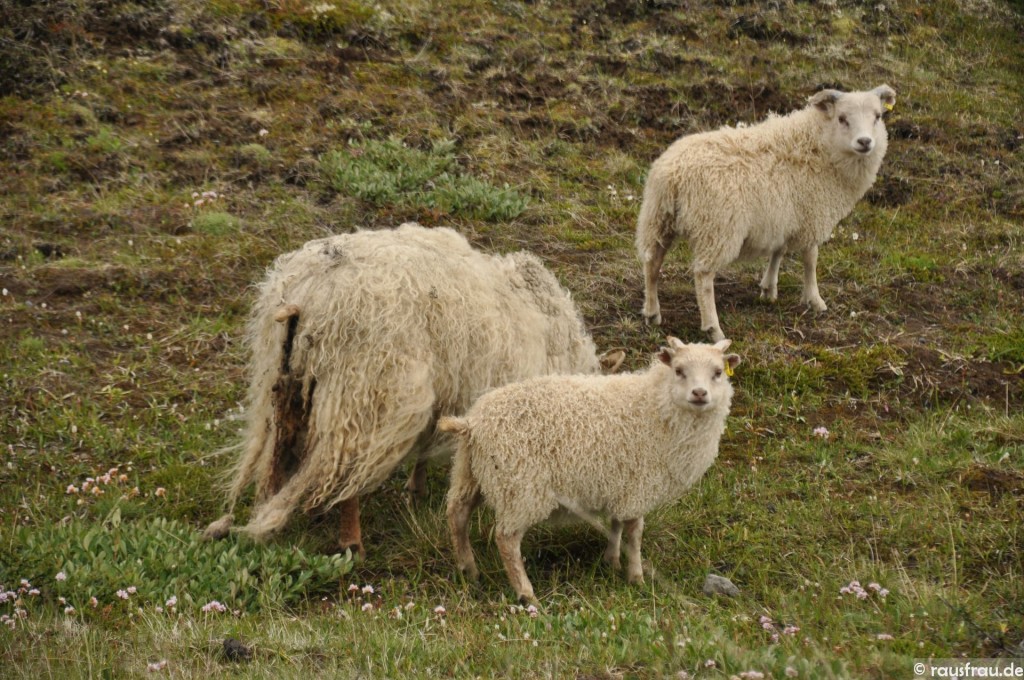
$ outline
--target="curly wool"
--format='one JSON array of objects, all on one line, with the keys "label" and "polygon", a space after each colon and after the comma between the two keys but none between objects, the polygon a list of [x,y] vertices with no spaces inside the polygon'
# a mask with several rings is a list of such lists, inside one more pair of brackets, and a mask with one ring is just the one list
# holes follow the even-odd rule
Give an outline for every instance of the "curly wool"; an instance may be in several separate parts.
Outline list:
[{"label": "curly wool", "polygon": [[[492,257],[473,250],[462,236],[448,228],[427,229],[413,223],[388,231],[363,231],[313,241],[277,259],[264,280],[248,326],[247,338],[252,351],[246,433],[229,492],[232,507],[250,483],[257,486],[257,504],[245,531],[258,537],[281,527],[296,507],[327,507],[367,492],[383,482],[414,447],[434,444],[432,423],[439,414],[464,411],[481,394],[498,385],[537,374],[598,371],[595,348],[570,297],[538,259],[524,252]],[[297,313],[289,359],[291,375],[299,376],[306,419],[293,461],[279,461],[273,391],[290,329],[274,317],[289,318],[292,310]],[[287,476],[278,490],[275,478],[285,463]]]},{"label": "curly wool", "polygon": [[716,458],[733,392],[727,381],[713,407],[697,415],[680,409],[669,399],[676,377],[671,368],[657,361],[646,372],[611,376],[550,376],[535,378],[494,390],[480,398],[464,418],[443,418],[439,427],[461,434],[455,455],[449,499],[470,495],[477,486],[494,511],[497,532],[512,533],[526,530],[563,508],[624,519],[641,517],[656,508],[678,498],[698,481]]}]

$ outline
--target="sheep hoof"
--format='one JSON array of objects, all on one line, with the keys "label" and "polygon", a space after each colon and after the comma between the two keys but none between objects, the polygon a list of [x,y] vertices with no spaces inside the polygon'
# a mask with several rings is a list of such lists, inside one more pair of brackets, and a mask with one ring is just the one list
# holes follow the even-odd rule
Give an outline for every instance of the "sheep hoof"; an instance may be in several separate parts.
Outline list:
[{"label": "sheep hoof", "polygon": [[644,314],[644,318],[647,325],[656,326],[661,325],[662,318],[660,312],[652,314]]},{"label": "sheep hoof", "polygon": [[346,546],[339,546],[338,552],[344,552],[348,551],[351,555],[353,562],[364,562],[366,558],[366,553],[362,543],[353,543]]},{"label": "sheep hoof", "polygon": [[228,536],[233,522],[233,516],[229,514],[222,517],[209,525],[203,533],[204,540],[219,540]]},{"label": "sheep hoof", "polygon": [[627,579],[629,584],[638,585],[643,585],[645,582],[644,576],[642,572],[634,574],[628,575]]},{"label": "sheep hoof", "polygon": [[604,559],[605,563],[612,569],[616,571],[621,570],[621,561],[619,557],[609,558],[606,556]]},{"label": "sheep hoof", "polygon": [[761,289],[760,299],[772,303],[776,303],[778,298],[777,292],[773,292],[767,289]]},{"label": "sheep hoof", "polygon": [[519,604],[525,606],[532,605],[539,608],[540,604],[539,600],[532,594],[527,594],[523,593],[525,594],[520,594],[518,598]]},{"label": "sheep hoof", "polygon": [[467,567],[460,567],[459,572],[465,580],[471,583],[477,583],[479,580],[479,570],[474,564]]}]

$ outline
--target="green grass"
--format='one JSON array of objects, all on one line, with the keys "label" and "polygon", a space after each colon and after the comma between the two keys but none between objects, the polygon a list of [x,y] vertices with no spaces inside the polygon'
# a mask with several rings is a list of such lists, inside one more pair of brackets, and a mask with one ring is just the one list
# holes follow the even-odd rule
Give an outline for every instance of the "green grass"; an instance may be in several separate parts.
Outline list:
[{"label": "green grass", "polygon": [[[0,590],[17,594],[0,602],[0,645],[5,677],[136,677],[161,660],[172,677],[424,677],[727,678],[749,671],[806,678],[907,678],[914,658],[1024,656],[1024,416],[1024,260],[1024,132],[1020,120],[1024,75],[1019,2],[798,3],[791,6],[586,0],[574,3],[468,2],[105,2],[55,0],[19,8],[0,6],[0,236]],[[641,322],[642,276],[631,243],[645,175],[651,161],[678,136],[798,107],[819,83],[867,89],[884,81],[898,90],[887,157],[876,185],[821,250],[818,279],[830,311],[814,315],[800,306],[800,258],[785,259],[777,305],[757,300],[761,263],[737,264],[716,285],[722,323],[743,358],[720,458],[692,494],[648,516],[644,552],[656,575],[637,588],[601,564],[602,537],[586,526],[541,526],[525,537],[526,567],[544,605],[535,617],[513,605],[486,510],[475,516],[471,533],[483,576],[475,586],[455,578],[443,513],[446,467],[432,469],[427,501],[415,507],[403,497],[401,471],[365,499],[363,521],[369,559],[353,566],[335,552],[337,513],[297,516],[269,543],[199,541],[199,531],[220,514],[246,387],[243,329],[256,284],[274,257],[314,237],[409,220],[455,227],[489,253],[526,248],[538,254],[573,294],[600,348],[627,347],[629,368],[642,367],[667,333],[701,341],[685,244],[668,256],[662,284],[663,329]],[[742,590],[736,599],[708,599],[700,588],[709,571],[730,577]],[[840,591],[854,580],[889,590],[861,600]],[[224,638],[240,639],[253,653],[246,662],[225,657]],[[117,467],[101,494],[82,489]],[[227,611],[202,611],[215,598]]]}]

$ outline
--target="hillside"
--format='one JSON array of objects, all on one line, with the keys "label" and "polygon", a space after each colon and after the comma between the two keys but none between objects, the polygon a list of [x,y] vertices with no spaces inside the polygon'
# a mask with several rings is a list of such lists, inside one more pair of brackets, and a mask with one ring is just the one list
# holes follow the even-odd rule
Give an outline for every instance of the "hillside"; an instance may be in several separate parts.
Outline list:
[{"label": "hillside", "polygon": [[[772,2],[661,0],[514,1],[96,0],[0,1],[0,374],[0,584],[14,592],[25,578],[41,593],[0,600],[0,651],[23,678],[57,674],[130,676],[163,659],[176,678],[225,670],[220,640],[231,635],[253,646],[256,657],[238,671],[256,676],[430,677],[727,677],[754,670],[775,677],[908,677],[915,657],[1024,657],[1024,7],[997,0]],[[736,265],[716,281],[719,315],[743,362],[734,379],[737,395],[719,460],[693,494],[647,518],[645,552],[659,576],[640,589],[599,565],[602,537],[584,526],[539,528],[526,538],[527,568],[545,608],[536,619],[514,608],[484,514],[472,533],[485,578],[474,588],[456,581],[442,514],[447,466],[434,467],[426,504],[410,506],[398,473],[364,508],[367,563],[327,557],[336,521],[331,515],[300,520],[269,546],[193,544],[190,532],[218,516],[245,388],[242,330],[256,283],[274,257],[314,237],[411,221],[455,227],[486,252],[528,249],[540,256],[574,295],[600,348],[625,347],[630,369],[643,366],[668,332],[690,342],[703,339],[684,245],[668,254],[661,288],[663,328],[648,328],[640,316],[644,286],[632,239],[646,168],[678,136],[793,110],[819,88],[868,89],[884,82],[897,90],[897,106],[887,117],[890,146],[877,183],[821,250],[817,273],[829,311],[815,315],[799,304],[800,260],[784,261],[777,305],[758,300],[761,262]],[[728,575],[744,592],[737,599],[709,600],[699,590],[708,571]],[[888,589],[861,599],[839,591],[854,580]],[[238,616],[200,611],[215,596]],[[131,600],[114,593],[135,583]]]}]

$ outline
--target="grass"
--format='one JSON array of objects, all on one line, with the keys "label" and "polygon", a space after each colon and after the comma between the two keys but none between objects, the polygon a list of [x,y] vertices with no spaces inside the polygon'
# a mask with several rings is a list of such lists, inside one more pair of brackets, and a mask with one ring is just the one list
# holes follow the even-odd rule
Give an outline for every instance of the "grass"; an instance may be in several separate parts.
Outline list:
[{"label": "grass", "polygon": [[[1024,151],[1020,2],[798,3],[784,6],[590,0],[574,3],[277,2],[44,2],[30,8],[0,2],[0,181],[0,586],[0,648],[6,677],[133,677],[164,660],[167,676],[418,677],[729,678],[753,670],[775,678],[908,677],[914,658],[1024,656],[1024,423],[1022,419]],[[627,347],[629,368],[641,367],[667,333],[702,341],[684,245],[669,253],[662,289],[663,329],[648,329],[639,318],[643,284],[631,241],[646,168],[677,136],[797,107],[818,84],[868,89],[885,81],[898,91],[888,154],[876,185],[821,250],[818,277],[830,311],[817,316],[800,307],[798,258],[784,262],[777,305],[756,299],[761,263],[738,264],[716,285],[722,322],[744,360],[734,379],[737,395],[719,459],[692,494],[648,516],[644,551],[656,575],[640,588],[600,565],[601,536],[583,526],[539,526],[524,541],[528,572],[544,605],[536,616],[512,604],[485,511],[474,520],[472,536],[483,576],[478,586],[456,580],[443,518],[446,467],[431,470],[428,500],[414,507],[403,497],[401,472],[365,500],[363,525],[370,557],[359,565],[331,552],[337,518],[333,513],[297,518],[267,545],[199,542],[198,531],[223,512],[220,481],[230,468],[245,388],[242,330],[256,283],[273,257],[311,239],[360,227],[386,228],[408,219],[453,226],[490,253],[525,248],[537,253],[571,291],[601,347]],[[707,598],[700,587],[709,571],[727,576],[742,589],[738,598]],[[252,650],[248,660],[225,653],[226,637]],[[864,600],[843,591],[854,580],[869,590]]]}]

